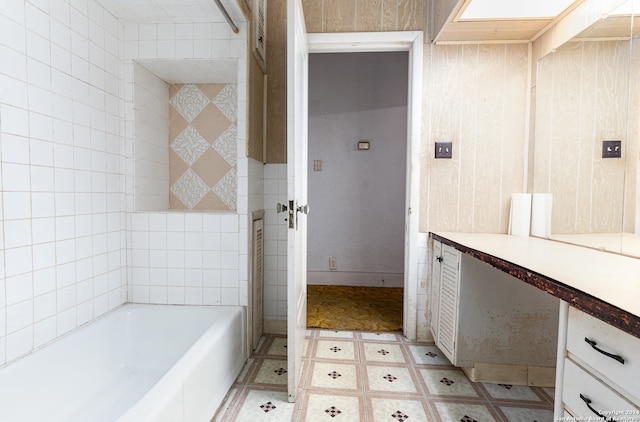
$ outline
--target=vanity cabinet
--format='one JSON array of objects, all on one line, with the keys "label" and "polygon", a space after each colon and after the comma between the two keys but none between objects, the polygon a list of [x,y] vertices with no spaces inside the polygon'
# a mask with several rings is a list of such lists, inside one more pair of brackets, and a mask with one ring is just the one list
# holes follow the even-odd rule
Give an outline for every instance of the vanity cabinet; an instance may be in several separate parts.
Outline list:
[{"label": "vanity cabinet", "polygon": [[607,417],[607,420],[626,421],[640,421],[640,339],[624,332],[575,308],[570,306],[567,321],[567,334],[562,385],[562,397],[563,411],[578,419],[587,420],[600,414]]},{"label": "vanity cabinet", "polygon": [[558,301],[544,292],[522,283],[508,274],[463,253],[449,245],[434,240],[432,247],[431,275],[431,331],[437,346],[453,365],[463,368],[470,379],[474,381],[543,386],[553,386],[557,345]]}]

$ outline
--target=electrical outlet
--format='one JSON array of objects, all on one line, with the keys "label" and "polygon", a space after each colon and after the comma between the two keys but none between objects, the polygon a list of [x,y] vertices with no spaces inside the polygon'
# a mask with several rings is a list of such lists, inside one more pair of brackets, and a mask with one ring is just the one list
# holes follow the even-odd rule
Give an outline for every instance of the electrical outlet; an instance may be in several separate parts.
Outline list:
[{"label": "electrical outlet", "polygon": [[438,159],[444,158],[451,159],[452,157],[452,142],[435,142],[435,158]]},{"label": "electrical outlet", "polygon": [[314,166],[313,167],[314,171],[322,171],[322,160],[314,160],[313,162]]},{"label": "electrical outlet", "polygon": [[620,158],[622,153],[621,140],[603,140],[602,145],[602,158]]},{"label": "electrical outlet", "polygon": [[329,260],[329,269],[333,271],[333,270],[337,270],[337,259],[334,257],[330,257]]}]

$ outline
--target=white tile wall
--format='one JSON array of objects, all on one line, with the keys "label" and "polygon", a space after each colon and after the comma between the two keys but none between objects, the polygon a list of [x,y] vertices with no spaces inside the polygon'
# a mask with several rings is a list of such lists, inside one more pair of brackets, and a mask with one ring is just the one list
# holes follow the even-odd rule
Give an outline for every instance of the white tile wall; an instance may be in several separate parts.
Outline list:
[{"label": "white tile wall", "polygon": [[278,202],[283,203],[287,202],[287,164],[266,164],[264,168],[264,193],[265,227],[264,232],[265,246],[265,274],[264,297],[264,318],[268,320],[286,320],[287,314],[287,227],[284,214],[276,214],[276,206]]},{"label": "white tile wall", "polygon": [[240,244],[238,240],[240,232],[239,216],[234,214],[184,213],[183,212],[134,213],[131,218],[130,245],[129,255],[130,266],[129,301],[144,303],[215,305],[243,305],[239,282],[240,276]]},{"label": "white tile wall", "polygon": [[[248,305],[249,166],[246,154],[246,113],[238,113],[238,183],[237,214],[199,214],[174,212],[133,214],[129,239],[132,243],[129,256],[131,264],[129,274],[129,299],[137,302]],[[195,66],[199,60],[238,59],[237,84],[238,110],[247,110],[246,65],[246,22],[237,22],[241,30],[239,35],[230,33],[227,23],[174,23],[126,24],[123,29],[126,85],[125,90],[125,122],[127,142],[127,211],[134,211],[134,186],[138,183],[132,158],[138,153],[131,128],[140,117],[134,111],[134,95],[140,88],[134,85],[134,61],[138,59],[168,60],[175,59],[192,59]],[[202,237],[188,229],[188,224],[200,224],[204,231]],[[163,219],[163,214],[166,222],[144,228],[146,224]],[[168,246],[157,248],[152,239]],[[143,114],[142,119],[154,120],[147,115]],[[189,80],[181,80],[174,83],[189,83]],[[168,188],[166,192],[168,209]]]},{"label": "white tile wall", "polygon": [[167,83],[138,64],[134,64],[134,84],[135,112],[134,118],[135,136],[134,158],[135,186],[135,208],[139,211],[146,211],[165,210],[169,208],[169,96],[169,87]]},{"label": "white tile wall", "polygon": [[121,304],[126,300],[124,189],[124,146],[122,134],[122,97],[119,91],[121,59],[118,22],[92,0],[82,2],[19,0],[8,0],[0,3],[0,146],[2,172],[1,201],[3,206],[0,228],[3,238],[0,260],[0,364],[14,359]]}]

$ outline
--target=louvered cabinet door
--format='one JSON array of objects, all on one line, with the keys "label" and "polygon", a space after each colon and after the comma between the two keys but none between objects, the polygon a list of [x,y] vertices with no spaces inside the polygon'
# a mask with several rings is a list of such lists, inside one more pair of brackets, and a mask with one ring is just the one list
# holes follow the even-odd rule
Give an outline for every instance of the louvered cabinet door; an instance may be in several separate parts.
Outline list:
[{"label": "louvered cabinet door", "polygon": [[438,343],[439,306],[441,282],[441,277],[442,243],[437,241],[433,241],[433,247],[431,259],[431,283],[430,290],[431,294],[430,311],[430,329],[435,342]]},{"label": "louvered cabinet door", "polygon": [[439,316],[438,321],[438,339],[436,343],[439,348],[452,363],[455,364],[455,343],[457,332],[457,321],[459,302],[460,268],[461,253],[455,249],[447,245],[442,245],[441,280],[438,311]]}]

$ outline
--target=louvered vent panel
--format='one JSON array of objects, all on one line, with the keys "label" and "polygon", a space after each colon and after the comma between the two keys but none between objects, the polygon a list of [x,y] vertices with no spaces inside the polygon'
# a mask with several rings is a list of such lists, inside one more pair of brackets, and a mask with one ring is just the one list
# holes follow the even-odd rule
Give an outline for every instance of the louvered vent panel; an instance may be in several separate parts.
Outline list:
[{"label": "louvered vent panel", "polygon": [[264,240],[263,236],[264,224],[264,220],[260,219],[253,222],[253,245],[252,276],[252,341],[254,350],[263,334],[263,310],[264,288]]}]

